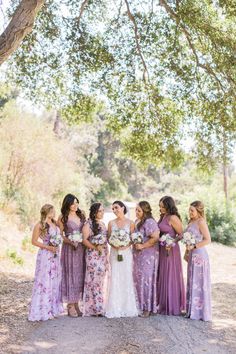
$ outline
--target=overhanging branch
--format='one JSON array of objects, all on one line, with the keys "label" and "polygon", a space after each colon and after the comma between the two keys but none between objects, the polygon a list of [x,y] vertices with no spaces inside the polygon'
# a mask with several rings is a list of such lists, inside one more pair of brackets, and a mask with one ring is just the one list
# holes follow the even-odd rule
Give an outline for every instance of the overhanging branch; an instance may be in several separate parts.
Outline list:
[{"label": "overhanging branch", "polygon": [[34,24],[35,18],[45,2],[45,0],[22,0],[15,11],[11,20],[6,28],[0,37],[0,65],[7,60],[10,55],[19,47],[25,36],[31,32]]}]

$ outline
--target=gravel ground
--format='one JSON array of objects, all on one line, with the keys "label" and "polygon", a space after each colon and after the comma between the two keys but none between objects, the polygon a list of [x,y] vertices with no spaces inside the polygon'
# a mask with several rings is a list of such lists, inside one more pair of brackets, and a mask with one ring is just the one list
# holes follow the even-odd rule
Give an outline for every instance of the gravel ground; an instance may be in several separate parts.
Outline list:
[{"label": "gravel ground", "polygon": [[[211,261],[213,299],[213,323],[189,320],[183,317],[153,316],[147,319],[139,318],[111,319],[90,317],[91,318],[70,318],[64,316],[42,323],[30,323],[26,320],[27,308],[31,293],[33,268],[22,269],[18,267],[13,273],[5,266],[5,274],[0,273],[0,353],[61,353],[66,354],[75,353],[118,354],[137,353],[173,353],[177,354],[202,353],[236,353],[236,308],[235,304],[236,292],[236,248],[228,247],[217,244],[211,244],[208,248]],[[185,273],[186,275],[186,264],[184,264]]]}]

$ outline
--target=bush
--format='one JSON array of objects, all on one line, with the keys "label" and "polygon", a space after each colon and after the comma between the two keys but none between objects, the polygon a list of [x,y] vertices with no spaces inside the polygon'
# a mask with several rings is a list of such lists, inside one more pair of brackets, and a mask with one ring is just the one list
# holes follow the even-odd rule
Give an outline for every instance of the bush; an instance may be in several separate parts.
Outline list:
[{"label": "bush", "polygon": [[7,250],[7,257],[9,257],[13,262],[14,263],[22,266],[24,263],[24,261],[22,257],[18,255],[16,251],[14,250]]},{"label": "bush", "polygon": [[227,209],[223,208],[223,210],[220,210],[215,207],[211,209],[207,209],[206,215],[209,228],[211,235],[212,241],[219,242],[226,245],[234,245],[236,242],[236,223],[234,218],[232,214]]}]

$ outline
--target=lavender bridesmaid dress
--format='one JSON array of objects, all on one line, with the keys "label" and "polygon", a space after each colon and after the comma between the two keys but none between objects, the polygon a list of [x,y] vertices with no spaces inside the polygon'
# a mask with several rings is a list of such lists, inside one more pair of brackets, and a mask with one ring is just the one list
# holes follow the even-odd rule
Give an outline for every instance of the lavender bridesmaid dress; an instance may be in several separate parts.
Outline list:
[{"label": "lavender bridesmaid dress", "polygon": [[[60,295],[61,271],[59,252],[57,254],[55,258],[53,253],[45,249],[39,249],[36,262],[35,276],[32,294],[31,304],[30,305],[28,319],[30,321],[43,321],[54,318],[64,311],[63,306],[60,300],[61,296]],[[48,233],[44,237],[43,244],[48,245],[50,241],[50,236],[56,233],[60,233],[59,228],[49,227]]]},{"label": "lavender bridesmaid dress", "polygon": [[[83,316],[90,316],[99,314],[104,315],[105,311],[106,286],[108,271],[108,247],[107,242],[100,255],[97,250],[86,248],[86,267],[84,288],[83,303]],[[91,238],[93,237],[92,226],[92,222],[93,221],[89,220],[90,230],[89,240],[91,243]],[[107,235],[107,231],[105,225],[102,230],[102,234]]]},{"label": "lavender bridesmaid dress", "polygon": [[[164,246],[159,246],[159,266],[158,285],[157,289],[158,307],[158,313],[166,315],[180,315],[185,309],[185,293],[183,277],[181,255],[179,246],[177,242],[174,247],[170,251],[169,256],[167,256],[167,252]],[[159,230],[160,228],[161,235],[168,233],[171,237],[176,238],[176,233],[173,227],[169,223],[170,216],[168,215],[158,222]]]},{"label": "lavender bridesmaid dress", "polygon": [[[133,249],[133,254],[134,264],[133,273],[134,281],[138,297],[139,307],[141,311],[147,311],[157,313],[157,280],[158,268],[159,252],[158,245],[156,244],[151,247],[144,249],[140,251]],[[149,217],[141,227],[139,231],[136,227],[136,232],[142,232],[144,239],[144,243],[150,239],[150,235],[159,230],[159,229],[155,220]]]},{"label": "lavender bridesmaid dress", "polygon": [[[85,248],[80,242],[78,246],[75,250],[70,244],[63,243],[62,248],[61,256],[62,274],[62,284],[61,288],[62,294],[62,301],[68,303],[78,303],[81,299],[82,301],[84,284],[85,264]],[[65,232],[66,237],[75,231],[81,232],[84,223],[81,222],[80,225],[76,224],[74,221],[68,220],[67,225]]]},{"label": "lavender bridesmaid dress", "polygon": [[[193,319],[207,321],[211,321],[211,290],[210,271],[210,267],[208,254],[205,247],[200,247],[202,248],[191,250],[188,263],[187,280],[187,316]],[[194,223],[189,224],[186,230],[194,235],[197,243],[202,241],[203,237],[199,230],[197,222],[192,222]]]}]

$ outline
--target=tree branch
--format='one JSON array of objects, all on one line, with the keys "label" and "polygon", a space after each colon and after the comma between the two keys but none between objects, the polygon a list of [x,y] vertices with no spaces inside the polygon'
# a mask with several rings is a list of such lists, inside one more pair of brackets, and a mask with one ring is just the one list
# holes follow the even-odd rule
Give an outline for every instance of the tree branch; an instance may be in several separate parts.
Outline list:
[{"label": "tree branch", "polygon": [[218,83],[223,91],[224,91],[224,87],[214,71],[211,67],[209,63],[204,64],[200,62],[197,52],[193,43],[192,40],[191,36],[189,32],[186,28],[181,21],[179,17],[174,11],[167,3],[165,0],[160,0],[159,2],[160,6],[164,7],[166,11],[181,29],[185,36],[189,46],[193,53],[195,57],[196,63],[197,66],[203,69],[209,74],[215,78],[215,79]]},{"label": "tree branch", "polygon": [[20,45],[25,36],[31,32],[34,24],[35,19],[38,13],[46,0],[22,0],[17,8],[14,13],[12,18],[10,22],[0,37],[0,65],[8,59],[8,58]]},{"label": "tree branch", "polygon": [[144,57],[142,53],[141,47],[139,41],[140,36],[138,32],[138,29],[137,24],[133,15],[130,10],[129,4],[127,0],[125,0],[126,5],[127,9],[127,13],[129,18],[133,24],[134,28],[135,39],[136,45],[137,50],[142,62],[144,69],[143,75],[143,79],[145,83],[148,81],[149,81],[149,75],[148,70]]},{"label": "tree branch", "polygon": [[88,0],[84,0],[81,5],[80,10],[79,16],[77,18],[77,23],[79,29],[81,19],[86,6],[87,6],[88,2]]}]

